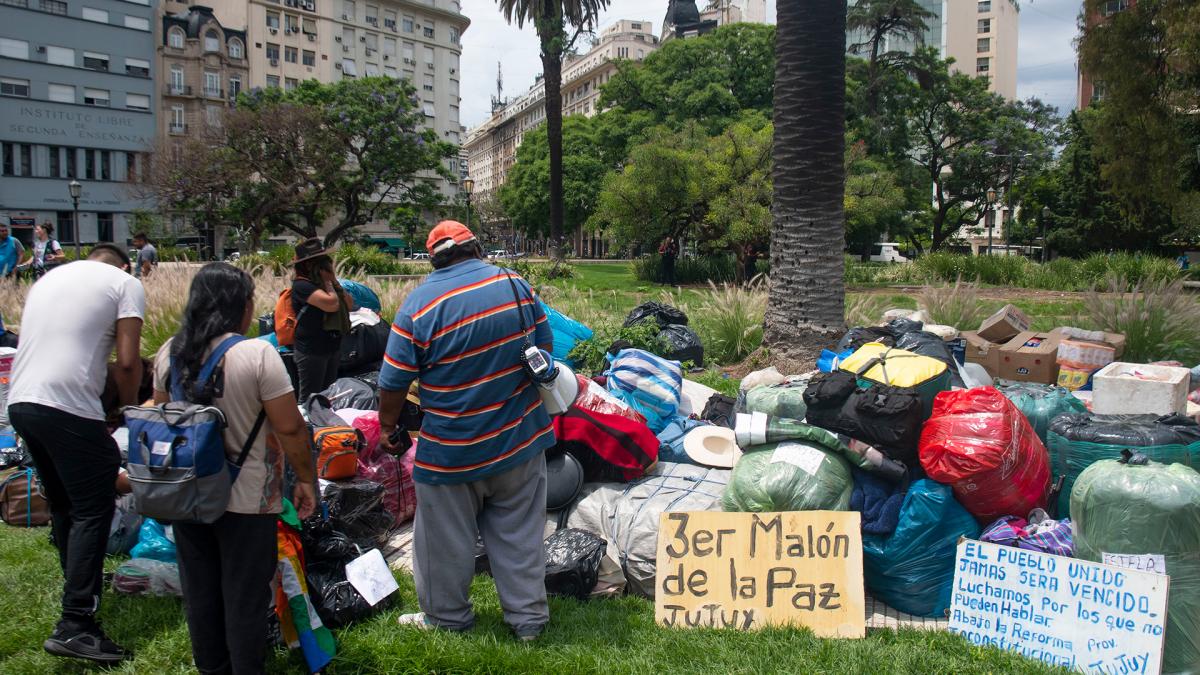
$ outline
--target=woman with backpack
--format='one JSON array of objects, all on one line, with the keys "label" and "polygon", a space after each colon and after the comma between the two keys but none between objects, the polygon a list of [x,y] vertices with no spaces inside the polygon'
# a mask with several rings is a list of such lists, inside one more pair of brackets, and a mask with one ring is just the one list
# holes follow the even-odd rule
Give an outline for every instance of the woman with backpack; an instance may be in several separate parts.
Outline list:
[{"label": "woman with backpack", "polygon": [[35,278],[39,278],[50,268],[62,261],[64,257],[63,250],[58,241],[52,238],[53,225],[48,221],[34,227],[34,241],[29,253],[30,257],[23,261],[21,265],[31,265],[31,269]]},{"label": "woman with backpack", "polygon": [[285,455],[299,479],[291,497],[300,518],[310,516],[316,504],[314,470],[307,427],[300,415],[287,371],[275,348],[264,340],[235,340],[206,381],[197,383],[198,376],[213,350],[247,331],[254,316],[254,283],[248,274],[226,263],[209,263],[193,279],[179,332],[159,350],[155,363],[154,401],[160,405],[170,402],[173,382],[191,403],[215,406],[225,416],[224,445],[230,462],[245,456],[233,482],[226,512],[210,524],[176,521],[173,528],[195,666],[201,673],[262,673],[265,668],[272,580],[277,566],[276,519],[283,509],[283,464]]},{"label": "woman with backpack", "polygon": [[353,309],[353,304],[337,281],[332,259],[320,240],[315,238],[302,241],[297,246],[293,262],[294,278],[291,288],[291,302],[295,317],[294,356],[298,379],[300,401],[306,400],[310,394],[322,392],[336,381],[340,362],[342,337],[350,332],[349,312]]}]

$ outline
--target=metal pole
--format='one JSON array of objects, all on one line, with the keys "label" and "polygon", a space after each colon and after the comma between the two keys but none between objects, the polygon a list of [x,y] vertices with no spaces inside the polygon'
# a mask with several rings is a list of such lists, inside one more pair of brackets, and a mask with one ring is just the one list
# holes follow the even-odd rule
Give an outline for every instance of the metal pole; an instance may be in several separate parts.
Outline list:
[{"label": "metal pole", "polygon": [[73,198],[73,235],[74,241],[75,259],[79,260],[81,256],[80,239],[80,224],[78,218],[78,198]]},{"label": "metal pole", "polygon": [[988,226],[988,232],[987,255],[990,256],[993,254],[993,233],[996,216],[995,209],[989,211]]},{"label": "metal pole", "polygon": [[467,209],[467,228],[470,229],[471,225],[471,192],[466,193]]},{"label": "metal pole", "polygon": [[1041,263],[1045,265],[1046,259],[1046,216],[1043,215],[1041,223]]}]

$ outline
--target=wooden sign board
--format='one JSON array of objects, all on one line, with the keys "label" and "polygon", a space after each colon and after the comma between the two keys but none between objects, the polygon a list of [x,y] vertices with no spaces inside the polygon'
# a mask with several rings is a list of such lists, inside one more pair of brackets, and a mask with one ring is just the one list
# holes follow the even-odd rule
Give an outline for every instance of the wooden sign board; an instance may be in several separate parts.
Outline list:
[{"label": "wooden sign board", "polygon": [[658,542],[655,600],[655,619],[658,624],[673,627],[723,627],[744,630],[781,625],[806,626],[820,637],[862,637],[866,634],[860,513],[819,511],[774,513],[703,512],[662,513]]},{"label": "wooden sign board", "polygon": [[976,644],[1008,649],[1050,664],[1091,673],[1159,673],[1161,669],[1169,576],[971,540],[963,540],[958,544],[949,629]]}]

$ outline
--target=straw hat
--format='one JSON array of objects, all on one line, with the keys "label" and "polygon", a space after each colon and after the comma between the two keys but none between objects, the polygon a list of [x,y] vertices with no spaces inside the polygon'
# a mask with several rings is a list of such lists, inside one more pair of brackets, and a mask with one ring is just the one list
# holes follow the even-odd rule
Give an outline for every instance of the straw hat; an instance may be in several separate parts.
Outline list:
[{"label": "straw hat", "polygon": [[733,430],[723,426],[708,425],[694,428],[685,435],[683,441],[684,450],[688,457],[698,464],[719,468],[732,468],[742,453],[736,441],[735,435]]}]

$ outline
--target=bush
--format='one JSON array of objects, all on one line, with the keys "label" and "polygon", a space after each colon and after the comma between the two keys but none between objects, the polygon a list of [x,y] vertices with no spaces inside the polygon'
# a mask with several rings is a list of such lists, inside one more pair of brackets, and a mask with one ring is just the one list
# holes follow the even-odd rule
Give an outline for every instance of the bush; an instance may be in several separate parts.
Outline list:
[{"label": "bush", "polygon": [[[675,273],[675,284],[685,285],[711,283],[733,283],[736,278],[736,258],[731,255],[714,255],[701,257],[681,257],[676,260]],[[663,283],[661,255],[655,254],[633,260],[634,274],[638,280],[653,283]]]},{"label": "bush", "polygon": [[665,346],[658,337],[659,327],[655,322],[646,322],[631,327],[593,326],[594,332],[593,338],[578,343],[567,356],[576,363],[580,373],[600,374],[608,369],[607,350],[617,340],[629,341],[632,347],[658,354],[665,350]]},{"label": "bush", "polygon": [[537,263],[519,259],[511,261],[497,261],[498,266],[512,270],[532,285],[537,286],[541,285],[548,281],[559,279],[570,279],[576,277],[575,269],[570,265],[563,263]]},{"label": "bush", "polygon": [[1184,290],[1182,279],[1168,280],[1148,279],[1136,284],[1113,273],[1105,282],[1087,293],[1084,299],[1085,314],[1079,321],[1086,326],[1125,335],[1126,345],[1123,361],[1144,362],[1159,360],[1177,360],[1190,365],[1200,360],[1200,305],[1195,298]]},{"label": "bush", "polygon": [[355,244],[345,244],[334,251],[334,258],[340,271],[344,271],[347,276],[356,274],[367,275],[402,275],[425,274],[429,273],[429,266],[424,264],[416,265],[405,264],[394,256],[377,248]]},{"label": "bush", "polygon": [[160,262],[195,262],[199,261],[199,253],[194,249],[189,247],[167,246],[157,247],[157,252]]},{"label": "bush", "polygon": [[767,297],[766,289],[762,283],[756,283],[748,287],[724,284],[719,287],[710,281],[710,293],[702,296],[695,312],[691,314],[693,326],[700,336],[704,345],[706,357],[712,362],[726,364],[739,362],[761,346]]},{"label": "bush", "polygon": [[918,303],[919,307],[927,312],[935,323],[959,328],[977,326],[987,316],[978,299],[978,285],[971,283],[965,283],[957,279],[953,285],[931,286],[922,290]]}]

